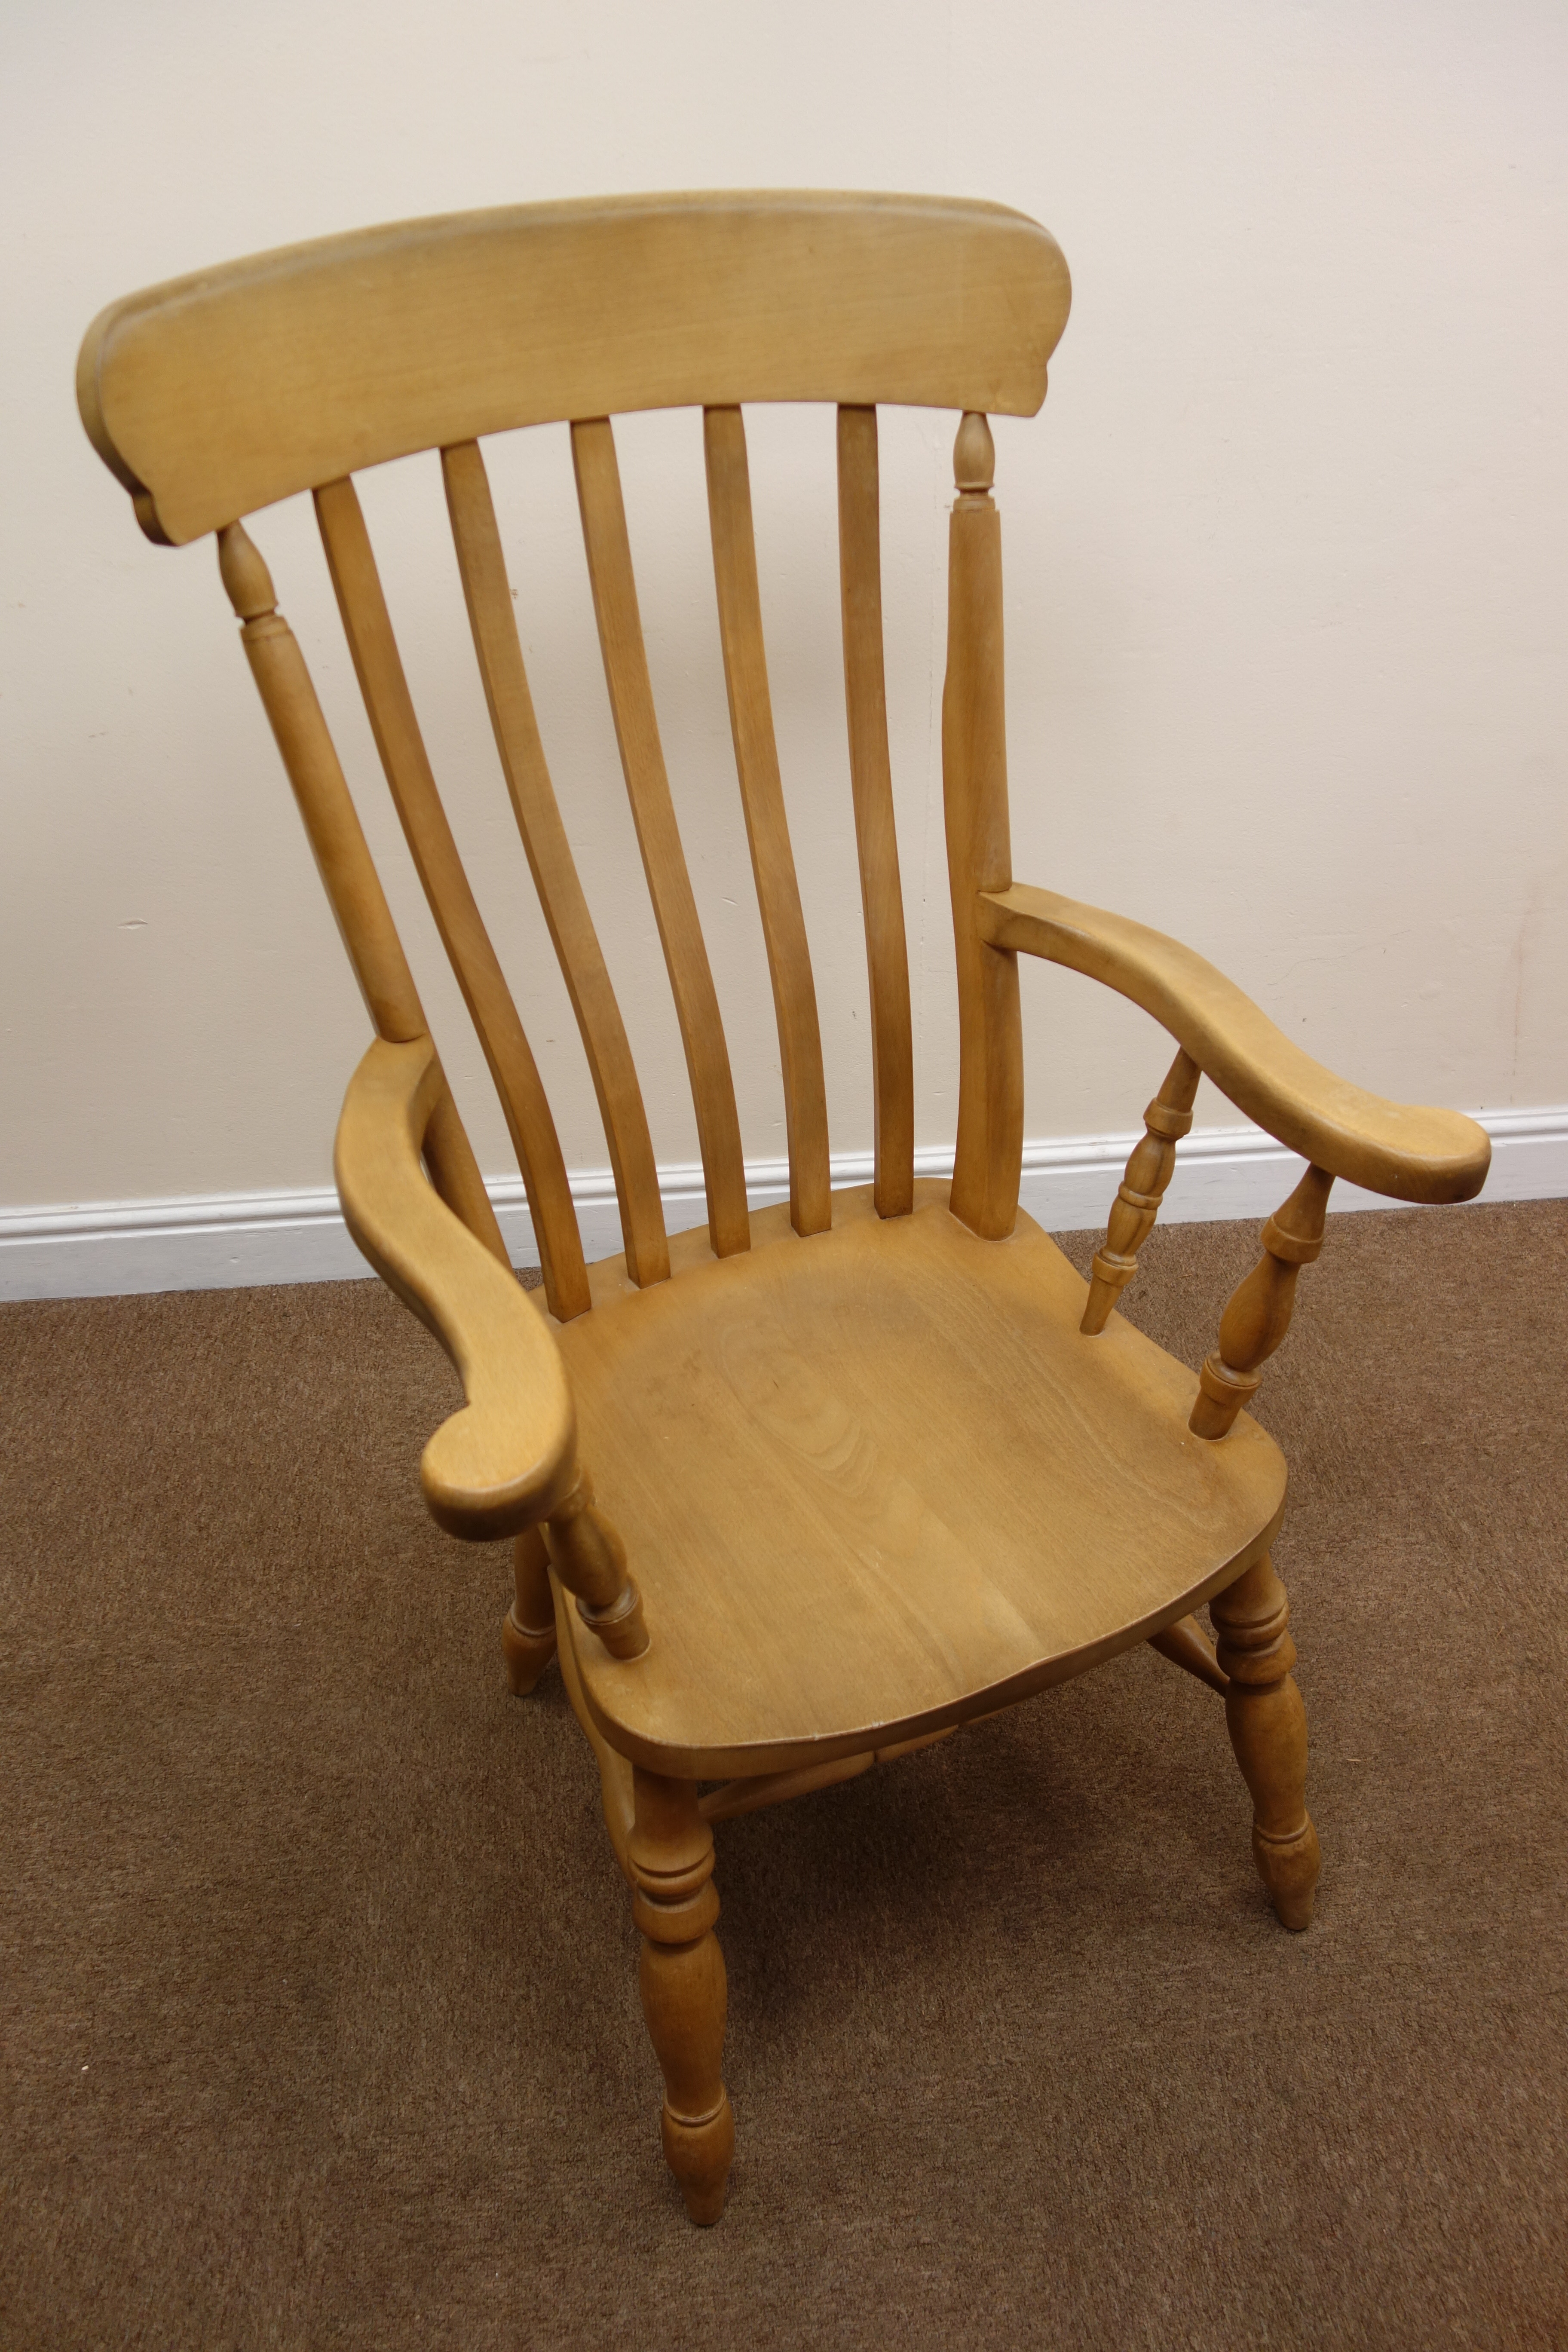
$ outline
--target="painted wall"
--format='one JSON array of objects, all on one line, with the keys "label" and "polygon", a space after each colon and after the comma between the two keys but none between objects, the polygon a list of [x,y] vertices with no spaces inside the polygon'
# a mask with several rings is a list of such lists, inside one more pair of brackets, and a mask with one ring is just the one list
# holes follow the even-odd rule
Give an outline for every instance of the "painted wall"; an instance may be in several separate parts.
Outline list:
[{"label": "painted wall", "polygon": [[[503,7],[479,0],[271,0],[267,9],[14,0],[4,20],[5,593],[0,1017],[6,1115],[0,1206],[137,1200],[325,1183],[337,1104],[366,1031],[205,547],[153,550],[79,432],[70,386],[79,333],[110,298],[213,260],[389,217],[602,190],[790,184],[962,192],[1005,200],[1048,223],[1073,265],[1077,299],[1041,419],[996,428],[1009,587],[1009,698],[1016,871],[1173,930],[1220,962],[1318,1055],[1376,1089],[1479,1108],[1564,1103],[1568,324],[1563,310],[1568,17],[1559,5],[1420,0],[999,0]],[[767,411],[751,419],[763,596],[785,779],[824,1012],[835,1147],[870,1141],[869,1056],[837,649],[832,415]],[[621,436],[631,526],[669,761],[734,1051],[748,1152],[783,1150],[776,1048],[730,750],[709,562],[698,418],[685,413],[629,422]],[[640,1058],[660,1158],[695,1158],[694,1125],[605,703],[563,428],[521,436],[494,457],[524,642],[555,777]],[[603,1166],[603,1132],[495,769],[432,460],[372,478],[365,499],[436,761],[554,1098],[570,1163]],[[885,423],[886,590],[894,761],[916,987],[920,1139],[951,1137],[955,1091],[952,955],[940,821],[938,717],[952,417],[914,415]],[[307,510],[295,501],[254,526],[318,677],[486,1169],[511,1167],[503,1125],[400,850]],[[1131,1128],[1169,1050],[1142,1017],[1069,975],[1026,975],[1030,1136],[1086,1136]]]}]

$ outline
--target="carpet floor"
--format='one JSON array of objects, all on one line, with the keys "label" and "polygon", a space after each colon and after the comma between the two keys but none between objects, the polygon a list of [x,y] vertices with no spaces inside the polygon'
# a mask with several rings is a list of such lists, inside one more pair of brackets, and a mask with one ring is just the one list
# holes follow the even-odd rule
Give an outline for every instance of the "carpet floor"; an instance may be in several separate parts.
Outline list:
[{"label": "carpet floor", "polygon": [[[1143,1649],[905,1763],[718,1831],[738,2158],[723,2225],[691,2230],[658,2155],[657,2070],[639,2020],[630,1909],[598,1821],[596,1776],[553,1669],[529,1702],[506,1696],[498,1655],[507,1555],[450,1542],[425,1517],[415,1465],[454,1388],[434,1343],[375,1282],[1,1308],[0,1715],[0,2340],[15,2347],[1561,2347],[1568,2343],[1568,1738],[1563,1701],[1568,1203],[1337,1217],[1258,1405],[1292,1463],[1292,1499],[1276,1558],[1291,1592],[1325,1863],[1314,1927],[1295,1937],[1275,1926],[1249,1863],[1247,1803],[1214,1696]],[[1210,1224],[1157,1234],[1130,1311],[1194,1365],[1255,1245],[1254,1228]]]}]

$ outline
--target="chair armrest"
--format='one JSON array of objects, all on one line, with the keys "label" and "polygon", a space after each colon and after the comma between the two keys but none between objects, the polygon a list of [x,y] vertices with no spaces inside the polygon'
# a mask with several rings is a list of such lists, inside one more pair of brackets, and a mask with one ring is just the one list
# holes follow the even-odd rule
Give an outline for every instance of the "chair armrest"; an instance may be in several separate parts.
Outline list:
[{"label": "chair armrest", "polygon": [[500,1538],[542,1518],[567,1493],[576,1477],[574,1415],[565,1370],[552,1335],[513,1276],[473,1236],[436,1192],[420,1166],[425,1131],[446,1085],[432,1041],[426,1036],[406,1044],[373,1043],[350,1082],[337,1131],[333,1166],[345,1220],[360,1251],[438,1339],[462,1380],[467,1403],[435,1432],[422,1456],[421,1485],[432,1517],[453,1535],[474,1540]]},{"label": "chair armrest", "polygon": [[1331,1174],[1394,1199],[1422,1202],[1460,1202],[1479,1192],[1489,1164],[1490,1140],[1479,1124],[1458,1112],[1397,1104],[1373,1096],[1336,1076],[1288,1039],[1240,990],[1194,951],[1141,924],[1040,888],[1017,886],[979,896],[979,935],[993,948],[1034,954],[1095,978],[1129,998],[1159,1021],[1236,1107],[1278,1140]]}]

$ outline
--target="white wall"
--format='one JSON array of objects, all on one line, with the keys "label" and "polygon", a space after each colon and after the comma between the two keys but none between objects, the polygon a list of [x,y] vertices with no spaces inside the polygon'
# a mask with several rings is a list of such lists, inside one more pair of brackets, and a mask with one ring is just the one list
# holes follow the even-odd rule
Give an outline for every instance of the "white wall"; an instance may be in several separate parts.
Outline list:
[{"label": "white wall", "polygon": [[[1043,218],[1065,246],[1078,290],[1042,418],[996,428],[1009,583],[1009,698],[1016,871],[1170,929],[1220,961],[1315,1054],[1378,1090],[1485,1109],[1564,1103],[1568,334],[1563,302],[1568,16],[1560,5],[1424,0],[930,0],[505,6],[480,0],[272,0],[261,10],[166,0],[12,0],[2,27],[5,509],[2,1206],[137,1201],[325,1183],[337,1103],[366,1032],[205,547],[153,550],[79,429],[70,388],[79,333],[110,298],[213,260],[385,218],[574,193],[687,185],[844,185],[985,194]],[[869,1142],[868,1053],[837,651],[831,416],[770,412],[751,420],[764,599],[786,781],[825,1013],[835,1147]],[[627,425],[622,454],[661,717],[734,1047],[748,1151],[783,1150],[776,1059],[718,665],[697,419],[683,413]],[[563,431],[521,437],[495,460],[531,670],[560,790],[640,1056],[661,1158],[696,1156],[668,993],[633,981],[657,956],[605,704]],[[554,1097],[569,1162],[603,1166],[603,1134],[496,773],[430,463],[374,477],[365,493],[433,751]],[[917,1001],[921,1139],[951,1136],[956,1075],[936,738],[951,418],[905,415],[884,425],[886,571],[894,754]],[[1141,1015],[1065,974],[1026,976],[1030,1136],[1083,1136],[1131,1128],[1169,1050]],[[309,518],[296,501],[254,527],[313,666],[413,947],[433,942],[392,824]],[[452,985],[423,962],[426,996],[487,1170],[512,1163]]]}]

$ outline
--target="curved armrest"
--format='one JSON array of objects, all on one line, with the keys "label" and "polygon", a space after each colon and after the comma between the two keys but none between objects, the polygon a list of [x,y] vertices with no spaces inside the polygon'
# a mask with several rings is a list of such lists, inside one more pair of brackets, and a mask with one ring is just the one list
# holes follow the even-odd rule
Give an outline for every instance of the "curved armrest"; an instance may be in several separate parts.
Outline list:
[{"label": "curved armrest", "polygon": [[1016,885],[1005,891],[979,894],[979,935],[994,948],[1035,954],[1099,980],[1131,1000],[1162,1024],[1237,1108],[1280,1142],[1331,1174],[1394,1199],[1421,1202],[1468,1201],[1480,1191],[1489,1164],[1490,1140],[1478,1123],[1455,1111],[1400,1105],[1369,1094],[1335,1076],[1288,1039],[1237,987],[1195,952],[1141,924],[1043,889]]},{"label": "curved armrest", "polygon": [[425,1132],[446,1083],[431,1041],[426,1036],[407,1044],[373,1043],[350,1082],[337,1131],[333,1165],[344,1217],[360,1251],[438,1339],[462,1380],[467,1403],[434,1433],[422,1454],[421,1485],[431,1514],[449,1533],[478,1541],[510,1535],[542,1517],[569,1490],[576,1477],[574,1414],[563,1364],[552,1334],[517,1281],[447,1209],[422,1171],[420,1156]]}]

